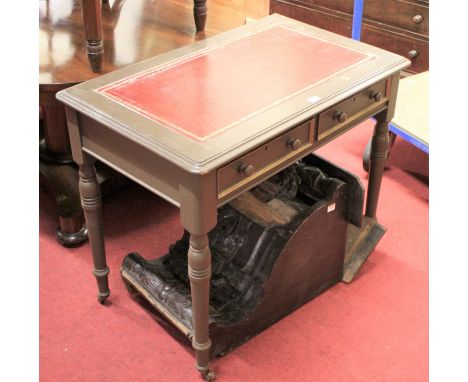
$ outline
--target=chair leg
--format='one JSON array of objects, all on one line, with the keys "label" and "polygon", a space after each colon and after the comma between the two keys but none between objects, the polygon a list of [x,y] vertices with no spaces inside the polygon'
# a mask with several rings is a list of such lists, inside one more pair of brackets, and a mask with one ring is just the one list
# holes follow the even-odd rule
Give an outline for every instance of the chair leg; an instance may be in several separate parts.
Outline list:
[{"label": "chair leg", "polygon": [[102,14],[102,0],[82,0],[83,16],[83,20],[86,39],[87,55],[93,72],[99,73],[101,71],[103,51]]},{"label": "chair leg", "polygon": [[205,25],[206,25],[207,13],[207,0],[194,0],[194,16],[196,28],[197,32],[204,31]]}]

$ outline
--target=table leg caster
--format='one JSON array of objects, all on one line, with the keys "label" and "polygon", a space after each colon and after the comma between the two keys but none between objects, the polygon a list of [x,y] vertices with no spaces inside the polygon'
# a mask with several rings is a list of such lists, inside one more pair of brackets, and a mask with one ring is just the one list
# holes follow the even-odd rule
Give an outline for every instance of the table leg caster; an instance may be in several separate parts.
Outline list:
[{"label": "table leg caster", "polygon": [[100,304],[104,305],[105,301],[106,301],[110,294],[110,292],[108,293],[103,293],[99,292],[97,296],[97,299]]},{"label": "table leg caster", "polygon": [[208,370],[201,372],[201,374],[204,380],[209,381],[215,381],[216,377],[216,375],[213,371],[209,370]]}]

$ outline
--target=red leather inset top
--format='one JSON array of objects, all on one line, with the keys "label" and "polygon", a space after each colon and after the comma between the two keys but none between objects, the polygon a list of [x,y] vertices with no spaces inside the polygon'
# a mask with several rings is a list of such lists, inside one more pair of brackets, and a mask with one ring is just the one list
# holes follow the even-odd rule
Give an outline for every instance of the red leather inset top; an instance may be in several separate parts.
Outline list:
[{"label": "red leather inset top", "polygon": [[272,106],[332,75],[349,67],[366,58],[364,54],[281,27],[274,27],[266,30],[217,47],[194,57],[180,61],[170,66],[135,75],[100,89],[99,91],[157,121],[191,138],[202,141],[219,133],[228,128],[235,128],[236,124],[252,115]]}]

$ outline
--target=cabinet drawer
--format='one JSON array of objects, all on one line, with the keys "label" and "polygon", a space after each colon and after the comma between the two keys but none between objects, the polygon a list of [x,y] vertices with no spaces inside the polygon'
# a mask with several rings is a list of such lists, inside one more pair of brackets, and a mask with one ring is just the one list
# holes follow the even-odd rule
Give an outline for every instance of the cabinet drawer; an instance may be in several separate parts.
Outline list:
[{"label": "cabinet drawer", "polygon": [[390,51],[410,59],[412,63],[410,67],[404,70],[412,72],[421,72],[429,69],[429,42],[423,38],[419,39],[394,33],[390,31],[363,24],[362,41],[367,43]]},{"label": "cabinet drawer", "polygon": [[429,8],[426,6],[399,0],[366,0],[364,4],[364,18],[404,29],[427,36],[429,32]]},{"label": "cabinet drawer", "polygon": [[[363,17],[367,20],[382,23],[427,36],[429,32],[429,9],[428,4],[419,4],[402,0],[365,0],[363,12]],[[354,11],[354,0],[284,0],[287,4],[303,6],[311,9],[312,13],[316,12],[314,9],[323,11],[332,14],[336,12],[348,14],[351,18]]]},{"label": "cabinet drawer", "polygon": [[[313,6],[325,7],[331,10],[347,13],[351,15],[353,14],[354,6],[354,0],[293,0],[298,2]],[[368,1],[370,0],[366,0],[365,5]]]},{"label": "cabinet drawer", "polygon": [[327,110],[319,115],[317,134],[317,139],[320,140],[332,133],[347,125],[348,123],[362,114],[361,112],[367,108],[373,106],[377,107],[383,104],[387,101],[386,86],[386,79],[345,100]]},{"label": "cabinet drawer", "polygon": [[277,0],[271,0],[270,5],[270,13],[277,13],[309,24],[344,36],[351,37],[352,16],[348,15],[328,9],[327,8],[326,12],[316,8],[313,9],[308,7],[308,4],[304,4],[305,6]]},{"label": "cabinet drawer", "polygon": [[293,128],[287,132],[273,139],[269,142],[248,153],[218,170],[218,198],[222,197],[227,193],[255,180],[270,169],[278,166],[292,158],[305,149],[310,147],[313,142],[313,136],[312,132],[316,121],[313,119],[305,122]]}]

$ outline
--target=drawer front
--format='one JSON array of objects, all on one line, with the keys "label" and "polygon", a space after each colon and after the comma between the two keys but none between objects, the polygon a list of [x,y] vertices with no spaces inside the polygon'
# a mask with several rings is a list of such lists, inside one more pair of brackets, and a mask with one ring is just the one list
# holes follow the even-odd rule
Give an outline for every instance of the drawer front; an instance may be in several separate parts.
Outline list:
[{"label": "drawer front", "polygon": [[378,107],[385,103],[388,99],[386,90],[388,81],[384,80],[349,98],[343,101],[324,112],[319,115],[317,134],[317,140],[320,140],[324,138],[345,126],[351,121],[357,118],[368,108],[373,106]]},{"label": "drawer front", "polygon": [[351,16],[343,17],[337,12],[332,11],[328,12],[324,12],[320,10],[301,6],[296,4],[275,0],[271,0],[270,7],[270,13],[277,13],[309,24],[344,36],[351,37],[352,20]]},{"label": "drawer front", "polygon": [[390,51],[410,59],[412,63],[410,67],[404,70],[411,72],[421,72],[429,69],[429,44],[427,40],[423,39],[418,39],[407,36],[400,35],[387,30],[373,27],[369,25],[363,24],[362,41],[367,43]]},{"label": "drawer front", "polygon": [[[352,15],[354,8],[354,0],[294,0],[297,2],[304,3],[308,5],[315,6],[324,7],[328,8],[332,10],[343,12]],[[366,5],[369,0],[365,0],[365,5]]]},{"label": "drawer front", "polygon": [[218,198],[221,198],[228,193],[246,184],[254,181],[272,167],[276,167],[311,146],[313,142],[313,128],[316,120],[312,119],[293,128],[287,132],[254,150],[248,153],[218,170]]},{"label": "drawer front", "polygon": [[[363,15],[365,19],[389,25],[428,36],[429,30],[429,9],[427,3],[417,3],[400,0],[365,0]],[[290,7],[299,6],[303,6],[306,8],[311,8],[309,12],[318,13],[314,9],[323,11],[327,13],[334,14],[344,13],[352,17],[354,10],[354,0],[349,0],[274,0],[270,2],[272,9],[274,3],[282,2]],[[312,23],[306,20],[301,21]],[[275,10],[271,11],[281,13]]]},{"label": "drawer front", "polygon": [[426,6],[399,0],[365,0],[364,11],[364,17],[367,19],[383,23],[427,36],[429,32],[429,8]]}]

